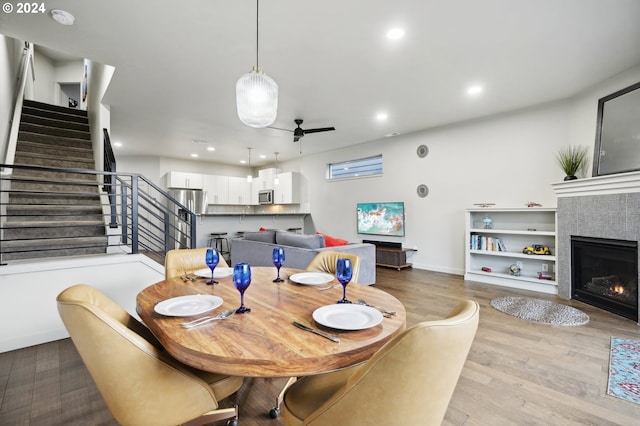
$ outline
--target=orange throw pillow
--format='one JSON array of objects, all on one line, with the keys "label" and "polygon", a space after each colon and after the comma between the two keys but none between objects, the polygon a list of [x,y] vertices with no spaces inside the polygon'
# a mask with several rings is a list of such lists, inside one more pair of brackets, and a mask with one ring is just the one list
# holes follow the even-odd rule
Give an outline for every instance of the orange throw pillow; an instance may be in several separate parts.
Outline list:
[{"label": "orange throw pillow", "polygon": [[315,233],[324,237],[325,241],[325,247],[332,247],[346,245],[347,245],[349,241],[342,239],[337,238],[318,232]]}]

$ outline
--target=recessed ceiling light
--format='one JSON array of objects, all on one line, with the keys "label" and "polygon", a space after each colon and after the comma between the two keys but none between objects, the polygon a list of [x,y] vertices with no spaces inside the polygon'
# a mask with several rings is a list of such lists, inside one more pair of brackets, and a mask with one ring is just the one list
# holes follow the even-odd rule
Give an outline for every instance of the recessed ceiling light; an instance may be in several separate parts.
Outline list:
[{"label": "recessed ceiling light", "polygon": [[207,151],[213,152],[214,150],[215,152],[215,147],[209,146],[208,148],[207,146]]},{"label": "recessed ceiling light", "polygon": [[191,156],[192,158],[196,158],[200,156],[196,153],[192,153]]},{"label": "recessed ceiling light", "polygon": [[68,26],[73,25],[75,18],[72,14],[63,10],[57,9],[52,9],[50,13],[53,20],[63,25],[67,25]]},{"label": "recessed ceiling light", "polygon": [[481,94],[483,91],[484,90],[482,86],[480,85],[472,85],[467,88],[467,94],[471,96],[475,96]]},{"label": "recessed ceiling light", "polygon": [[405,33],[404,29],[400,28],[394,28],[390,30],[389,30],[386,35],[388,39],[392,40],[396,40],[400,39],[404,37]]},{"label": "recessed ceiling light", "polygon": [[388,116],[389,115],[385,112],[381,112],[376,115],[376,119],[379,121],[383,121],[387,120]]},{"label": "recessed ceiling light", "polygon": [[265,156],[267,155],[262,154],[261,155],[260,153],[259,158],[264,159],[268,158]]},{"label": "recessed ceiling light", "polygon": [[240,160],[241,165],[242,164],[246,164],[248,162],[245,160]]},{"label": "recessed ceiling light", "polygon": [[113,145],[115,147],[122,147],[123,144],[120,142],[114,142]]}]

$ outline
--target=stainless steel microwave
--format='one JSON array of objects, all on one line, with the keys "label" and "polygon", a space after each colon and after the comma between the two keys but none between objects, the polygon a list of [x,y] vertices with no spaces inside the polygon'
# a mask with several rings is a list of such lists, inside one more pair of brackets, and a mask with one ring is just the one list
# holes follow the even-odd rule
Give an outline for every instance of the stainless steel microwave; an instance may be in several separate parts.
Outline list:
[{"label": "stainless steel microwave", "polygon": [[273,190],[260,190],[258,194],[258,200],[259,204],[273,204],[274,200],[273,199]]}]

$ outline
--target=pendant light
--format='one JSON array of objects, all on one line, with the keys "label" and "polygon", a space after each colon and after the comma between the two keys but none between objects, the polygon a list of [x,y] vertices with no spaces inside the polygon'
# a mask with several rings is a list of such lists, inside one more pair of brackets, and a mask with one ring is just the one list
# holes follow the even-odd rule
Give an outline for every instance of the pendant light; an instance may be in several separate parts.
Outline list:
[{"label": "pendant light", "polygon": [[238,117],[245,125],[256,128],[263,128],[273,124],[277,116],[278,98],[278,86],[275,81],[264,73],[259,65],[259,0],[256,0],[256,63],[251,72],[240,77],[236,84],[236,100]]},{"label": "pendant light", "polygon": [[279,152],[275,152],[275,170],[274,185],[279,185],[280,183],[280,181],[278,175],[278,156]]},{"label": "pendant light", "polygon": [[248,150],[249,151],[248,160],[249,173],[247,176],[247,182],[250,183],[251,183],[253,179],[252,175],[251,166],[251,152],[252,148],[249,147]]}]

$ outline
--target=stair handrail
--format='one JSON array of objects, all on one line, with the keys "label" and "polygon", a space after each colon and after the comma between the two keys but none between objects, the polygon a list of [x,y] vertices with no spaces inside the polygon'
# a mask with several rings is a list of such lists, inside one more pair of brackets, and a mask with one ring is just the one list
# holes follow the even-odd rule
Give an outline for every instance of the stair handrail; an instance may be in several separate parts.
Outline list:
[{"label": "stair handrail", "polygon": [[[23,55],[18,76],[18,84],[16,88],[13,116],[11,122],[11,126],[8,140],[6,145],[4,163],[10,165],[14,164],[15,154],[17,143],[20,124],[20,120],[23,104],[27,78],[31,69],[32,78],[35,82],[35,72],[33,69],[33,54],[34,48],[32,43],[28,42],[24,42]],[[11,174],[12,168],[3,168],[1,174]]]},{"label": "stair handrail", "polygon": [[[110,139],[109,133],[107,128],[103,128],[103,153],[104,157],[103,164],[103,168],[105,172],[116,172],[116,161]],[[112,228],[117,228],[117,216],[115,187],[113,184],[113,175],[109,174],[104,176],[104,189],[107,193],[109,198],[111,213],[109,226]]]}]

